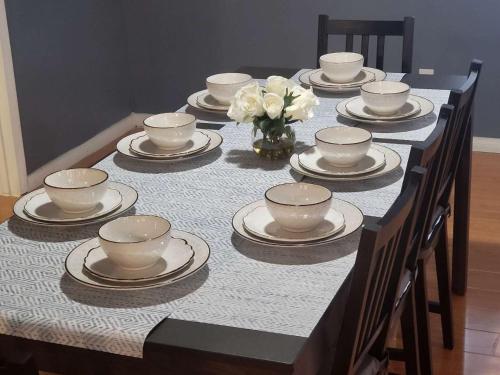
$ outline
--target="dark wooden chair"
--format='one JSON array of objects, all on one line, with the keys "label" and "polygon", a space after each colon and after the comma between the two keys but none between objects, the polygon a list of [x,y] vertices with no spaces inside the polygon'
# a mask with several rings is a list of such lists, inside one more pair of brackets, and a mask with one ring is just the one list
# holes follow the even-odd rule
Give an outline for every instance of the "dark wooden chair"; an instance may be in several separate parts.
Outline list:
[{"label": "dark wooden chair", "polygon": [[[472,110],[482,62],[474,60],[471,64],[468,78],[462,88],[451,91],[448,103],[456,108],[451,123],[450,130],[445,139],[444,155],[434,197],[435,206],[428,219],[428,233],[422,246],[421,256],[425,258],[430,253],[435,253],[436,270],[438,285],[439,302],[429,301],[429,312],[440,314],[443,336],[443,343],[446,348],[452,349],[454,345],[452,312],[448,252],[447,219],[451,211],[449,201],[459,166],[461,156],[464,149],[465,139],[472,125]],[[459,219],[469,221],[468,217]],[[456,182],[460,184],[461,180]]]},{"label": "dark wooden chair", "polygon": [[418,204],[422,179],[426,171],[418,167],[411,171],[407,186],[383,218],[375,224],[366,224],[362,231],[359,247],[353,271],[345,310],[331,369],[331,374],[373,374],[384,370],[387,365],[386,343],[399,285],[410,249],[408,245],[415,225],[415,208]]},{"label": "dark wooden chair", "polygon": [[[408,168],[416,166],[425,167],[428,171],[422,195],[422,204],[417,215],[417,228],[421,228],[420,232],[416,230],[411,252],[408,258],[408,270],[414,270],[415,305],[418,334],[418,348],[421,374],[432,374],[432,361],[430,347],[429,320],[429,312],[440,314],[444,346],[449,349],[454,347],[453,323],[448,254],[447,221],[450,211],[449,201],[465,140],[465,135],[470,131],[473,102],[482,64],[480,61],[472,61],[468,79],[461,89],[451,91],[449,105],[442,107],[436,128],[427,141],[413,146],[409,157]],[[438,287],[439,302],[428,300],[425,284],[426,276],[425,263],[434,254]],[[394,355],[394,359],[401,359],[402,355]]]},{"label": "dark wooden chair", "polygon": [[330,18],[326,15],[319,15],[318,27],[317,62],[319,64],[319,57],[327,53],[328,49],[328,35],[346,35],[345,51],[352,52],[354,43],[354,35],[361,35],[361,53],[364,57],[365,66],[368,66],[370,35],[377,36],[376,57],[375,68],[383,70],[384,64],[385,36],[402,36],[403,40],[402,63],[401,73],[411,73],[412,69],[413,50],[414,18],[410,17],[405,17],[403,21],[336,20]]},{"label": "dark wooden chair", "polygon": [[[421,251],[422,245],[426,239],[432,217],[431,213],[435,209],[436,187],[440,178],[440,172],[445,156],[446,140],[452,131],[451,122],[453,114],[453,106],[443,105],[440,111],[436,127],[426,141],[415,144],[411,149],[408,162],[408,168],[419,166],[426,169],[427,173],[422,182],[422,196],[420,205],[416,211],[416,224],[410,244],[411,250],[406,263],[406,269],[400,287],[394,321],[401,320],[403,344],[403,350],[392,349],[389,351],[391,359],[405,361],[407,374],[419,374],[432,374],[432,366],[429,335],[428,320],[423,327],[418,327],[418,315],[428,317],[428,309],[425,282],[425,269]],[[403,190],[409,182],[409,176],[405,175],[403,183]],[[412,341],[413,337],[418,337],[418,341]]]}]

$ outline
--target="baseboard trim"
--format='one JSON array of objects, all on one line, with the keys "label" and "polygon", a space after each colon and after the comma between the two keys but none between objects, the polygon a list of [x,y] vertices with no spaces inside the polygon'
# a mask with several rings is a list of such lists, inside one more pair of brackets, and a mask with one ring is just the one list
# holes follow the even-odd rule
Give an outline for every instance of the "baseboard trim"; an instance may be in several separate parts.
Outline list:
[{"label": "baseboard trim", "polygon": [[44,165],[28,175],[27,182],[27,191],[30,191],[40,186],[45,176],[55,171],[71,167],[90,154],[94,153],[101,149],[125,133],[137,127],[141,126],[143,121],[147,114],[137,113],[131,113],[131,114],[117,122],[80,145],[70,150]]},{"label": "baseboard trim", "polygon": [[480,152],[500,153],[500,138],[477,137],[473,137],[473,151]]}]

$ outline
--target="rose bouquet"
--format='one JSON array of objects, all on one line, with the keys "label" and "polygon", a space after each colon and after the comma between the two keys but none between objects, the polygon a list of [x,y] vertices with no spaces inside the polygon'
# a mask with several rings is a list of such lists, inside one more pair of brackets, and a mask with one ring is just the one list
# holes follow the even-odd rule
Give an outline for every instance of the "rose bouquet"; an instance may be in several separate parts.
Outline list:
[{"label": "rose bouquet", "polygon": [[307,90],[297,85],[291,80],[278,76],[269,76],[265,87],[261,88],[256,81],[244,87],[239,90],[232,101],[228,112],[228,116],[239,123],[253,123],[253,133],[254,139],[260,131],[262,138],[254,142],[254,150],[259,154],[264,153],[267,158],[271,154],[263,152],[263,149],[276,150],[281,152],[271,152],[273,158],[288,155],[292,152],[295,139],[295,134],[290,124],[297,121],[303,121],[313,117],[313,107],[319,104],[319,100],[313,93],[311,89]]}]

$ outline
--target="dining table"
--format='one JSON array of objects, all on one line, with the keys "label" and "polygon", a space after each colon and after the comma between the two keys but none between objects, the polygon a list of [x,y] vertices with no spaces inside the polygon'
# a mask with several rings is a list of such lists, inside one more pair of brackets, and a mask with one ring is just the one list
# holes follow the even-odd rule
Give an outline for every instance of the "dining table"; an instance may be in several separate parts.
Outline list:
[{"label": "dining table", "polygon": [[[0,225],[0,356],[19,364],[34,361],[40,370],[71,374],[194,374],[313,374],[325,372],[335,347],[360,237],[360,230],[333,243],[302,248],[270,247],[250,242],[234,233],[231,223],[233,215],[243,206],[262,198],[267,189],[279,183],[301,181],[316,183],[329,188],[335,197],[352,203],[362,210],[365,222],[376,220],[384,215],[400,193],[410,149],[415,142],[425,141],[435,127],[440,105],[447,103],[450,90],[461,86],[468,77],[457,75],[431,75],[388,73],[387,79],[401,80],[411,85],[413,94],[424,96],[434,103],[434,113],[422,119],[386,127],[354,124],[337,116],[335,104],[349,96],[317,92],[320,102],[312,119],[294,125],[298,152],[314,144],[314,133],[323,127],[356,125],[371,130],[375,141],[394,150],[402,157],[400,167],[385,176],[361,181],[324,181],[304,176],[291,169],[288,160],[265,160],[256,156],[251,146],[251,128],[219,115],[201,112],[185,106],[178,110],[197,115],[198,128],[216,130],[225,139],[220,148],[202,157],[173,163],[163,164],[132,160],[114,152],[97,163],[96,167],[107,171],[111,180],[128,184],[138,191],[140,198],[128,214],[154,214],[168,218],[174,227],[201,236],[210,246],[210,260],[199,272],[177,283],[153,289],[128,291],[94,289],[77,283],[64,272],[64,258],[75,246],[96,235],[98,226],[90,225],[74,228],[44,228],[12,218]],[[472,134],[467,134],[458,172],[453,204],[454,226],[452,271],[454,293],[464,294],[466,282]],[[282,75],[297,81],[304,68],[242,67],[237,70],[262,80],[271,75]]]}]

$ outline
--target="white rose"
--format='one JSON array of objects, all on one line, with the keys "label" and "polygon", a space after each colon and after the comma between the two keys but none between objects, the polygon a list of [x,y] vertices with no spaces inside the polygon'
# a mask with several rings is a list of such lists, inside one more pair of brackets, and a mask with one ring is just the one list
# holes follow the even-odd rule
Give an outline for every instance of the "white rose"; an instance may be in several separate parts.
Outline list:
[{"label": "white rose", "polygon": [[301,86],[297,85],[291,89],[292,96],[300,96],[302,94],[307,90]]},{"label": "white rose", "polygon": [[266,93],[273,93],[282,97],[286,96],[285,95],[288,88],[288,93],[294,87],[294,83],[288,79],[280,76],[271,76],[267,78],[266,89]]},{"label": "white rose", "polygon": [[282,112],[284,105],[284,101],[282,97],[274,93],[266,93],[263,98],[264,102],[263,106],[267,114],[270,119],[275,119],[281,117]]},{"label": "white rose", "polygon": [[262,116],[265,112],[263,105],[263,99],[260,88],[257,82],[253,82],[253,83],[243,87],[236,94],[232,101],[228,112],[228,116],[235,121],[242,123],[252,123],[254,117]]},{"label": "white rose", "polygon": [[313,93],[311,89],[305,90],[296,98],[292,102],[292,104],[285,109],[285,117],[290,120],[298,120],[303,121],[312,118],[314,115],[312,108],[317,105],[319,105],[319,100]]}]

